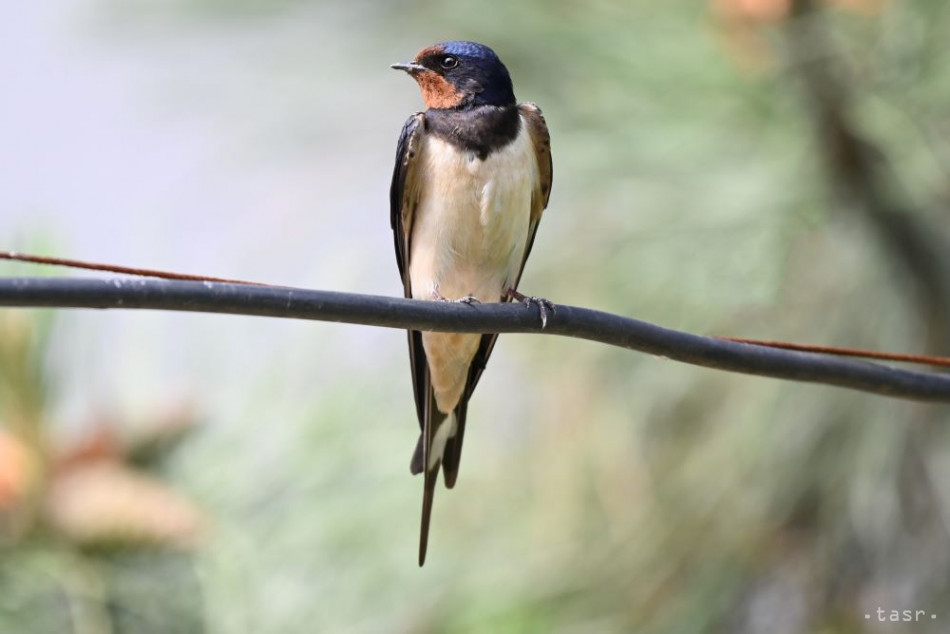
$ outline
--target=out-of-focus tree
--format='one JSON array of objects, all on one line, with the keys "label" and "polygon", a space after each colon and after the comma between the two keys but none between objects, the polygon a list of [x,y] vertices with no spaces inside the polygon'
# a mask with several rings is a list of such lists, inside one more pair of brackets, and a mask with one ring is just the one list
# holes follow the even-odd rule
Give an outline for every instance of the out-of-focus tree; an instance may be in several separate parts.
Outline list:
[{"label": "out-of-focus tree", "polygon": [[[84,425],[84,436],[78,440],[61,440],[49,415],[54,392],[45,369],[52,320],[48,312],[0,310],[0,588],[7,598],[0,616],[2,631],[38,632],[56,622],[55,631],[79,633],[165,631],[183,626],[179,608],[169,611],[177,617],[169,621],[139,605],[144,602],[160,604],[160,596],[130,595],[123,586],[123,573],[149,565],[148,552],[168,563],[178,559],[182,564],[167,570],[168,580],[188,581],[187,559],[173,554],[185,553],[198,543],[203,522],[199,508],[153,473],[174,446],[190,431],[196,419],[188,408],[178,407],[156,415],[133,437],[122,439],[117,431],[125,427],[100,416]],[[137,563],[129,555],[146,555]],[[63,604],[49,599],[62,596]]]}]

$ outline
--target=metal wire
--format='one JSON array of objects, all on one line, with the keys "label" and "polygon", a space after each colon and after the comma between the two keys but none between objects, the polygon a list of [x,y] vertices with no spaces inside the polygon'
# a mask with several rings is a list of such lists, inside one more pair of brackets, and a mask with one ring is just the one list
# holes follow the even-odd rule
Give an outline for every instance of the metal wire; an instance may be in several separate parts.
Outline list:
[{"label": "metal wire", "polygon": [[520,304],[493,304],[471,305],[293,288],[224,283],[139,279],[0,278],[0,307],[142,309],[247,315],[338,322],[393,328],[459,332],[533,333],[586,339],[709,368],[782,379],[825,384],[907,399],[950,403],[950,375],[932,372],[919,372],[816,354],[739,343],[672,330],[634,319],[579,307],[559,305],[542,330],[537,307]]}]

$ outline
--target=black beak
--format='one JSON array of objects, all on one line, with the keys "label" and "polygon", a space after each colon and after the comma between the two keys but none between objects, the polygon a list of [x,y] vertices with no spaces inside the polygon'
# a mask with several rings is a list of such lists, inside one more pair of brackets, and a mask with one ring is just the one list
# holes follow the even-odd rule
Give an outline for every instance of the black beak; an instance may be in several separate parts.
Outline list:
[{"label": "black beak", "polygon": [[415,62],[407,62],[401,63],[392,64],[391,69],[402,70],[410,74],[427,70],[426,67],[419,64]]}]

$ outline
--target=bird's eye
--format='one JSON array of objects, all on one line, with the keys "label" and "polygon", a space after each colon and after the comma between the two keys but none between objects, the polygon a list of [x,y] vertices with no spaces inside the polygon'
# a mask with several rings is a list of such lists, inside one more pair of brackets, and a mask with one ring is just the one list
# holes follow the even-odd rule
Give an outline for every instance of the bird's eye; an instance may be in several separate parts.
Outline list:
[{"label": "bird's eye", "polygon": [[458,64],[458,59],[453,56],[446,56],[441,59],[440,64],[442,68],[447,70],[455,68]]}]

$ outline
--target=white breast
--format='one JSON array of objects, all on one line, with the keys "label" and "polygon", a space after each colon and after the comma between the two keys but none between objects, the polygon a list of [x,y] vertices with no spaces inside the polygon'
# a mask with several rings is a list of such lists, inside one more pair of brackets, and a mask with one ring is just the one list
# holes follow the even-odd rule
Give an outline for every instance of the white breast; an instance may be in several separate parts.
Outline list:
[{"label": "white breast", "polygon": [[[426,137],[420,158],[425,176],[414,218],[410,243],[409,270],[413,298],[433,299],[433,291],[450,300],[471,295],[483,302],[498,302],[517,277],[528,239],[532,192],[537,188],[539,173],[533,147],[523,119],[519,135],[511,143],[482,160],[432,135]],[[471,360],[477,348],[480,335],[427,334],[423,337],[439,408],[449,412],[458,401]]]},{"label": "white breast", "polygon": [[473,153],[465,152],[433,135],[427,136],[422,151],[424,184],[415,214],[410,245],[410,276],[414,297],[429,299],[436,285],[443,296],[450,299],[472,295],[484,302],[497,302],[506,289],[501,287],[514,282],[528,237],[531,197],[539,177],[534,150],[524,122],[516,139],[482,161]]}]

